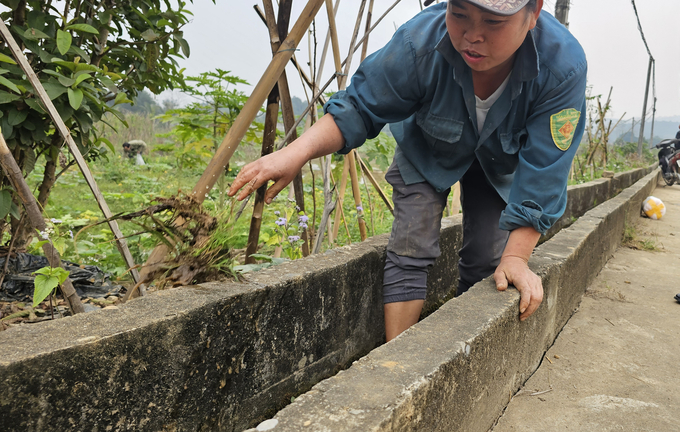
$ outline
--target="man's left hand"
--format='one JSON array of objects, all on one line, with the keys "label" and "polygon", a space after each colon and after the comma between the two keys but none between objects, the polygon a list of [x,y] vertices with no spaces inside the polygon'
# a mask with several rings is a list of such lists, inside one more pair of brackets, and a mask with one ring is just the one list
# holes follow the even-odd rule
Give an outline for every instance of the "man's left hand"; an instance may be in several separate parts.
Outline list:
[{"label": "man's left hand", "polygon": [[510,283],[514,285],[521,295],[519,308],[520,314],[520,320],[523,321],[534,313],[541,303],[543,298],[543,290],[541,278],[531,271],[527,263],[523,258],[514,256],[503,256],[494,274],[494,280],[499,291],[505,291]]}]

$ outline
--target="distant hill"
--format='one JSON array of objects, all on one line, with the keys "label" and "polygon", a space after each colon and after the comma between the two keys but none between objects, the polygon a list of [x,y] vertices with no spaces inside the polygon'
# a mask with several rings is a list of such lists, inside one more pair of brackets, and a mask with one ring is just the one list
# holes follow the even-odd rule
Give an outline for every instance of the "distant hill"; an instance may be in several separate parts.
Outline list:
[{"label": "distant hill", "polygon": [[[680,121],[680,116],[676,119],[672,117],[667,117],[656,120],[654,126],[654,136],[653,145],[664,139],[674,138],[679,129]],[[615,141],[620,138],[625,142],[637,142],[640,130],[640,125],[639,121],[635,121],[635,129],[631,135],[632,120],[621,122],[611,135],[611,141]],[[646,140],[648,140],[651,132],[651,121],[646,121],[645,126],[644,135]]]}]

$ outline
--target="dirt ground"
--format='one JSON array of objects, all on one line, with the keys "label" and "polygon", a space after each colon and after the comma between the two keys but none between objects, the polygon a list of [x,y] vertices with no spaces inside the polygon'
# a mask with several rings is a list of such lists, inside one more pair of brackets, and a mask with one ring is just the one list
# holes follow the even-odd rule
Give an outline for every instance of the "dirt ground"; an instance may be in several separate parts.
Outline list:
[{"label": "dirt ground", "polygon": [[543,360],[541,366],[518,394],[514,396],[493,432],[523,431],[637,431],[680,432],[680,305],[672,297],[680,292],[680,186],[667,187],[660,183],[653,194],[664,202],[668,211],[660,221],[640,218],[629,247],[621,246],[588,290],[579,310],[569,321]]}]

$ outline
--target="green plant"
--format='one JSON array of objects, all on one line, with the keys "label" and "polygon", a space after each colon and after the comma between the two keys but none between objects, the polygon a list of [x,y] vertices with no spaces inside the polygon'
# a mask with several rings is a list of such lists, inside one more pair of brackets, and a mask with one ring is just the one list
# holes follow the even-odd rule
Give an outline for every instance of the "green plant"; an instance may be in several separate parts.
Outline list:
[{"label": "green plant", "polygon": [[299,234],[308,227],[309,218],[295,206],[284,211],[284,215],[282,217],[280,211],[275,211],[274,214],[279,217],[274,223],[275,225],[274,230],[276,234],[274,238],[276,243],[291,260],[302,258],[302,251],[301,247],[304,243]]},{"label": "green plant", "polygon": [[59,266],[55,268],[47,266],[35,271],[33,303],[34,308],[36,307],[50,295],[51,295],[58,286],[64,283],[70,273]]}]

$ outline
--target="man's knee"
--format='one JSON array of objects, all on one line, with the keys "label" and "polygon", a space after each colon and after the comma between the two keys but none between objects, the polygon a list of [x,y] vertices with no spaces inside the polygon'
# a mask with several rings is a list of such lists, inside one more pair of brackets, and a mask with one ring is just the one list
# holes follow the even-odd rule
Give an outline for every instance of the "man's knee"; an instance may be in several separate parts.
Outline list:
[{"label": "man's knee", "polygon": [[430,268],[436,259],[432,258],[416,258],[398,255],[393,252],[388,250],[386,260],[383,287],[383,293],[384,303],[401,302],[415,300],[425,300],[427,287],[427,276]]}]

